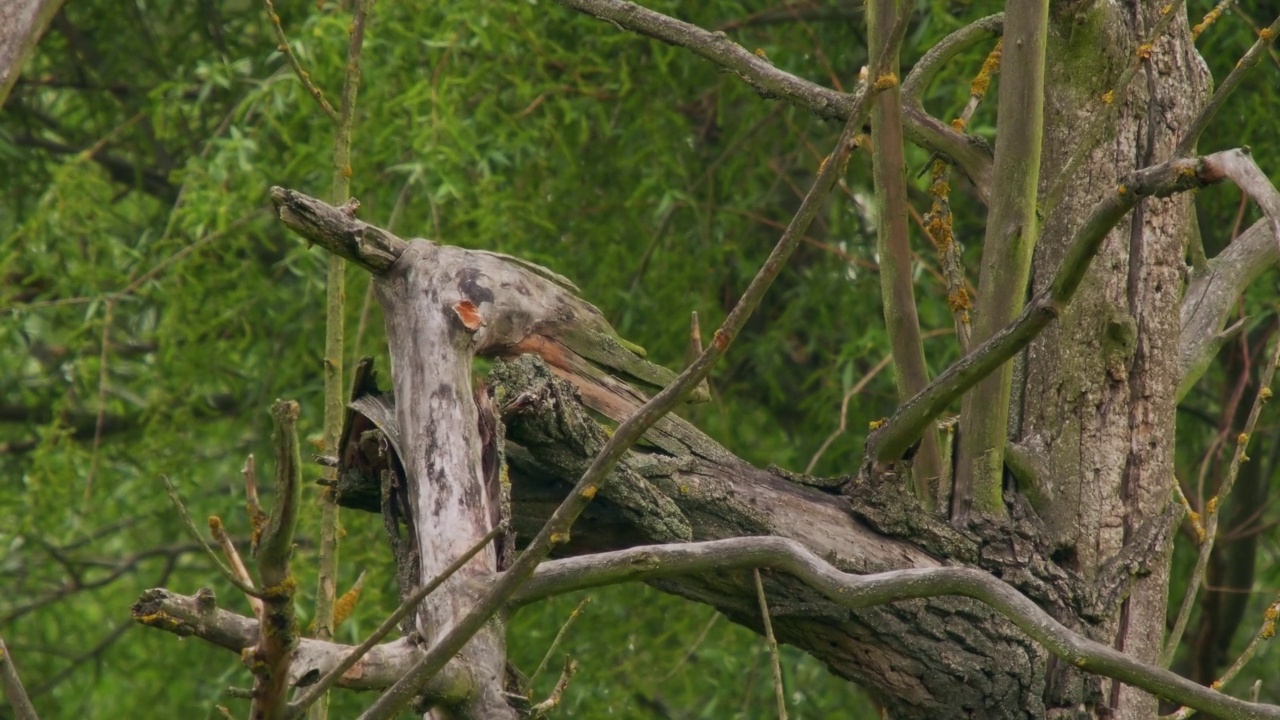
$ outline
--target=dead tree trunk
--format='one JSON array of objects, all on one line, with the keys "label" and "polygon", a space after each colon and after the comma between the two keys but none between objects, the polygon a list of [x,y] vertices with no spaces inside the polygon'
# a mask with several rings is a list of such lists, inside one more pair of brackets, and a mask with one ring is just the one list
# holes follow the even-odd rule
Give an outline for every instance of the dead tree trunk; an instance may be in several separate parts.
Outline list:
[{"label": "dead tree trunk", "polygon": [[[626,349],[596,309],[574,295],[567,281],[504,256],[397,239],[355,220],[349,227],[329,227],[345,244],[327,245],[373,271],[388,324],[395,398],[370,394],[352,404],[384,434],[405,469],[411,535],[418,540],[422,583],[487,532],[495,521],[496,489],[479,476],[481,450],[470,387],[471,359],[476,354],[505,357],[531,352],[540,356],[497,365],[489,382],[506,427],[516,537],[534,533],[602,445],[606,432],[587,409],[619,422],[633,412],[646,396],[632,385],[660,385],[672,376]],[[583,553],[648,544],[768,535],[794,538],[843,570],[860,573],[958,563],[989,567],[1073,626],[1075,608],[1087,605],[1084,595],[1043,556],[1031,527],[990,527],[992,541],[960,532],[922,509],[887,476],[879,480],[813,479],[751,467],[678,418],[668,417],[646,435],[644,447],[632,450],[575,528],[566,552]],[[899,718],[1044,717],[1043,676],[1047,653],[1006,620],[976,601],[959,598],[917,600],[853,611],[837,606],[796,580],[772,573],[766,582],[778,637],[820,657],[837,673],[872,689]],[[760,626],[749,571],[654,582],[663,589],[717,607],[739,623]],[[368,510],[379,510],[378,471],[365,466],[370,455],[342,447],[341,502]],[[470,602],[466,579],[458,578],[418,616],[419,633],[437,637]],[[471,645],[462,661],[472,665],[477,680],[500,690],[501,640],[498,627]],[[332,220],[305,198],[277,189],[274,196],[287,225],[324,226]],[[497,569],[493,552],[476,557],[471,577]],[[348,442],[376,448],[379,443],[349,435]]]}]

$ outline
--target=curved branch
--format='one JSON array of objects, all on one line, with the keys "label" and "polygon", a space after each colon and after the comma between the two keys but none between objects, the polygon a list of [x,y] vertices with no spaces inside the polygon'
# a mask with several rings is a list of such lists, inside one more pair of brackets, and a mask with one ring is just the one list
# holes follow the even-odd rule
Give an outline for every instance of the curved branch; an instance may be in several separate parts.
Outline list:
[{"label": "curved branch", "polygon": [[1205,129],[1230,96],[1239,86],[1245,74],[1260,62],[1264,53],[1275,41],[1280,31],[1280,15],[1270,25],[1259,33],[1259,37],[1219,86],[1206,105],[1194,119],[1175,150],[1175,154],[1188,154],[1192,152]]},{"label": "curved branch", "polygon": [[1253,704],[1217,692],[1171,672],[1141,662],[1110,647],[1088,639],[1063,626],[1025,596],[989,574],[977,569],[952,567],[898,570],[870,575],[844,574],[795,540],[773,537],[757,537],[637,548],[544,563],[518,592],[513,601],[523,604],[572,591],[629,581],[648,580],[700,573],[767,568],[791,574],[836,603],[852,610],[907,599],[954,595],[969,597],[988,605],[1059,658],[1082,670],[1113,678],[1184,705],[1232,719],[1280,718],[1280,706]]},{"label": "curved branch", "polygon": [[1193,273],[1187,285],[1182,304],[1179,352],[1182,379],[1178,391],[1178,399],[1182,398],[1205,371],[1222,344],[1234,334],[1233,329],[1223,330],[1226,320],[1235,307],[1239,295],[1262,274],[1280,262],[1280,239],[1273,230],[1274,225],[1268,218],[1256,223],[1208,263],[1207,269]]},{"label": "curved branch", "polygon": [[1004,13],[996,13],[969,24],[955,31],[940,41],[925,54],[914,66],[903,82],[902,87],[903,100],[905,104],[921,105],[921,95],[929,87],[939,71],[958,55],[984,40],[1001,35],[1004,25]]}]

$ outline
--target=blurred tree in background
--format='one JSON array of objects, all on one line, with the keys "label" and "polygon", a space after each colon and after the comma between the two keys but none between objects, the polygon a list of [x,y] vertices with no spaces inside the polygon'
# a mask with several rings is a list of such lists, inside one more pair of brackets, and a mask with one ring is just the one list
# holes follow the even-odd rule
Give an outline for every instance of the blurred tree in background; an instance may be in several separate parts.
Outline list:
[{"label": "blurred tree in background", "polygon": [[[269,457],[268,404],[279,396],[301,401],[304,433],[320,441],[324,255],[297,242],[272,218],[265,192],[271,184],[321,192],[329,186],[332,130],[284,61],[263,8],[250,2],[132,3],[82,0],[60,10],[4,105],[0,121],[0,422],[0,628],[45,718],[216,717],[229,686],[248,686],[248,671],[224,654],[135,627],[126,610],[144,587],[223,587],[173,513],[157,478],[173,477],[197,517],[218,512],[246,542],[240,469],[247,454]],[[676,369],[683,363],[689,311],[717,325],[776,241],[840,128],[802,108],[763,99],[734,76],[677,48],[625,33],[547,2],[436,2],[376,4],[366,42],[350,179],[363,218],[399,233],[529,258],[573,279],[625,337],[644,344],[652,360]],[[897,404],[881,322],[869,154],[861,154],[731,354],[712,378],[713,401],[682,413],[729,449],[754,463],[833,475],[857,470],[868,419],[888,415]],[[772,716],[772,692],[765,641],[700,606],[630,585],[595,592],[561,649],[583,663],[563,705],[567,717],[747,718]],[[1280,580],[1271,491],[1280,429],[1264,416],[1256,452],[1226,513],[1203,607],[1176,669],[1207,683],[1236,655]],[[850,91],[867,60],[860,4],[822,0],[782,3],[659,0],[645,5],[727,35],[786,71],[828,87]],[[1207,498],[1227,463],[1219,442],[1256,391],[1244,386],[1275,323],[1273,280],[1263,280],[1240,303],[1247,325],[1180,407],[1177,462],[1188,497]],[[1273,52],[1234,95],[1199,149],[1206,152],[1247,142],[1271,177],[1280,169],[1280,62]],[[364,596],[336,639],[356,643],[399,602],[379,518],[345,512],[340,589],[368,570]],[[277,2],[294,50],[319,86],[334,92],[341,82],[349,16],[335,2]],[[784,649],[784,669],[793,718],[872,717],[875,704],[809,656]],[[914,227],[917,301],[929,359],[935,373],[959,357],[937,255]],[[1198,48],[1221,79],[1278,9],[1259,3],[1233,10],[1200,37]],[[903,48],[904,69],[941,38],[1001,3],[919,0]],[[531,672],[580,595],[526,608],[510,627],[511,661]],[[1198,221],[1210,256],[1259,216],[1226,185],[1198,196]],[[348,358],[386,355],[381,318],[364,273],[348,274]],[[989,47],[979,46],[944,67],[924,102],[938,118],[958,117]],[[956,236],[979,238],[985,211],[957,179]],[[300,527],[301,615],[309,613],[316,513]],[[929,152],[907,146],[912,205],[926,210]],[[1196,552],[1189,533],[1178,545],[1172,587],[1178,596]],[[849,400],[848,427],[819,458],[814,455],[839,424],[845,394],[871,373],[869,384]],[[1280,654],[1264,649],[1246,672],[1249,679],[1275,677]],[[980,108],[969,131],[994,139],[993,104]],[[368,699],[338,692],[334,716],[351,717]],[[1280,701],[1280,688],[1264,686],[1262,700]],[[1213,4],[1189,2],[1193,19]],[[977,266],[976,238],[965,261]]]}]

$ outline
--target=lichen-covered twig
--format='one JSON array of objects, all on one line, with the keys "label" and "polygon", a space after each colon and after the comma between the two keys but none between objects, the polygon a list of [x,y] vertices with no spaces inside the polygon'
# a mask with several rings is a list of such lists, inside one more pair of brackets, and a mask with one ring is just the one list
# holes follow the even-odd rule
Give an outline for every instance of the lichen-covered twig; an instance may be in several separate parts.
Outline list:
[{"label": "lichen-covered twig", "polygon": [[274,439],[276,463],[275,495],[269,517],[256,545],[264,608],[258,643],[246,655],[246,660],[255,675],[250,717],[267,720],[283,720],[287,715],[289,666],[299,635],[295,619],[294,598],[297,580],[290,575],[293,540],[300,502],[301,465],[297,426],[300,409],[295,401],[276,401],[271,409],[275,430]]},{"label": "lichen-covered twig", "polygon": [[295,74],[307,92],[317,103],[323,112],[335,121],[338,117],[338,113],[326,99],[322,90],[315,84],[310,75],[303,67],[293,50],[283,29],[280,17],[276,11],[272,0],[264,0],[268,13],[270,22],[278,44],[277,48],[284,56]]},{"label": "lichen-covered twig", "polygon": [[1203,524],[1204,530],[1196,562],[1173,627],[1165,643],[1160,658],[1161,667],[1169,667],[1179,646],[1206,571],[1216,538],[1221,507],[1232,490],[1242,463],[1248,460],[1247,451],[1249,443],[1264,404],[1272,397],[1271,384],[1280,356],[1280,338],[1275,343],[1270,360],[1262,372],[1258,392],[1244,426],[1236,438],[1236,446],[1226,474],[1218,491],[1206,504]]}]

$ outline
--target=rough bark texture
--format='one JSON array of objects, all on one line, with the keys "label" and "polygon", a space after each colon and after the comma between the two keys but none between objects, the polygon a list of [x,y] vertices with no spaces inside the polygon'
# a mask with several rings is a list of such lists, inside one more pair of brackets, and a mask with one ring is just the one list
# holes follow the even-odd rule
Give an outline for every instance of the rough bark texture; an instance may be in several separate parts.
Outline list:
[{"label": "rough bark texture", "polygon": [[[844,570],[862,573],[963,562],[990,569],[1069,623],[1089,599],[1048,560],[1035,523],[1025,517],[964,535],[907,501],[898,480],[815,479],[749,466],[678,418],[670,418],[626,458],[576,527],[565,552],[574,554],[663,542],[771,535],[796,538]],[[1043,718],[1047,654],[979,602],[953,598],[904,602],[852,612],[833,605],[793,579],[768,575],[766,587],[778,637],[821,658],[837,673],[873,690],[897,718]],[[536,532],[603,443],[605,431],[590,413],[592,402],[539,359],[525,357],[509,363],[497,363],[489,379],[506,425],[516,530],[524,538]],[[663,590],[716,606],[737,622],[759,630],[750,572],[655,582]],[[390,395],[374,395],[356,403],[374,418],[389,416]],[[358,507],[375,510],[369,493],[348,486],[340,497]],[[1076,680],[1070,691],[1079,700],[1094,686]],[[349,482],[362,475],[356,468],[346,468]]]},{"label": "rough bark texture", "polygon": [[[1046,460],[1048,500],[1042,512],[1065,566],[1094,578],[1104,563],[1122,550],[1141,523],[1160,514],[1170,500],[1176,396],[1179,380],[1179,311],[1186,269],[1184,255],[1190,197],[1145,200],[1108,238],[1076,300],[1026,353],[1020,442]],[[1105,142],[1091,151],[1048,221],[1035,258],[1033,287],[1043,288],[1060,262],[1067,238],[1103,193],[1114,192],[1120,174],[1167,159],[1205,97],[1208,73],[1192,45],[1185,20],[1176,19],[1126,93],[1114,100],[1123,104]],[[1105,94],[1153,24],[1163,2],[1118,5],[1100,4],[1083,13],[1053,17],[1043,179],[1047,186],[1056,180]],[[1137,581],[1130,597],[1098,636],[1143,659],[1155,660],[1163,634],[1167,587],[1167,556],[1152,559],[1153,573]],[[1149,718],[1155,714],[1155,701],[1142,693],[1107,688],[1106,703],[1117,718]]]}]

